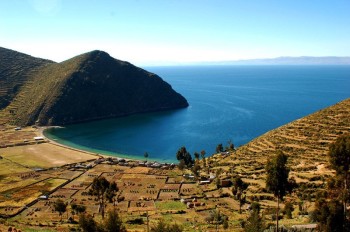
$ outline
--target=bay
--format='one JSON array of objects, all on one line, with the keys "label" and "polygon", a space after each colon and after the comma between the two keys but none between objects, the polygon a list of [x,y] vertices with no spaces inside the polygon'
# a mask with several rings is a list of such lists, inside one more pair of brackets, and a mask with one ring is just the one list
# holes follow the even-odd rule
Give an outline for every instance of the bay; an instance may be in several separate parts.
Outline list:
[{"label": "bay", "polygon": [[160,76],[189,101],[190,106],[185,109],[156,113],[142,114],[120,118],[104,120],[66,126],[62,128],[53,128],[45,131],[45,136],[65,145],[93,152],[137,159],[142,159],[145,152],[149,152],[149,159],[164,162],[175,162],[176,150],[185,145],[191,154],[205,150],[208,156],[214,153],[216,145],[222,142],[225,147],[230,140],[237,146],[242,145],[270,130],[324,108],[350,97],[350,66],[173,66],[171,67],[145,67],[145,69]]}]

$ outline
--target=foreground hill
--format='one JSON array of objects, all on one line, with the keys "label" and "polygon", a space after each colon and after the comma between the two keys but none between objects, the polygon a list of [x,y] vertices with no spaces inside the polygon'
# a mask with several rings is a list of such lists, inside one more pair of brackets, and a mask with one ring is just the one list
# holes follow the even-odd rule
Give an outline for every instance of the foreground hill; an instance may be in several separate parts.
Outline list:
[{"label": "foreground hill", "polygon": [[[328,153],[330,143],[334,142],[338,136],[350,132],[350,98],[329,107],[270,131],[239,148],[233,153],[226,157],[216,156],[217,166],[232,173],[236,173],[243,177],[245,181],[251,183],[248,189],[248,195],[252,196],[257,194],[261,195],[261,199],[267,199],[269,194],[265,190],[265,166],[268,159],[276,154],[276,150],[280,150],[289,156],[288,165],[291,169],[291,176],[301,185],[295,193],[301,198],[315,199],[315,195],[317,191],[324,189],[327,177],[333,175],[333,171],[329,168]],[[262,201],[268,206],[271,203]]]},{"label": "foreground hill", "polygon": [[[28,69],[29,80],[22,85],[16,96],[8,106],[2,111],[3,118],[8,118],[10,123],[16,125],[31,125],[35,123],[39,125],[60,125],[138,113],[166,110],[180,108],[189,106],[186,99],[175,91],[157,75],[150,73],[127,62],[114,59],[104,52],[100,51],[93,51],[59,63],[50,63],[38,68]],[[19,60],[18,66],[24,65]]]}]

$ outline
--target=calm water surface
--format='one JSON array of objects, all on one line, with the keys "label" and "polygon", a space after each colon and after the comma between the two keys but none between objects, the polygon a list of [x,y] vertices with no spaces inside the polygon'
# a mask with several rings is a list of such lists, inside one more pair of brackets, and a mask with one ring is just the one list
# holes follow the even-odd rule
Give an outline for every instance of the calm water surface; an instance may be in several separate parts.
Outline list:
[{"label": "calm water surface", "polygon": [[136,158],[142,158],[145,152],[149,152],[149,159],[168,162],[175,161],[175,154],[179,147],[184,146],[191,152],[205,150],[208,156],[213,153],[217,144],[222,142],[225,146],[230,139],[237,146],[244,144],[256,137],[272,129],[331,105],[350,97],[350,66],[208,66],[198,67],[148,67],[144,69],[158,74],[189,101],[190,107],[184,109],[158,113],[144,114],[122,118],[105,120],[68,126],[62,129],[51,129],[44,134],[60,143],[77,148],[100,153]]}]

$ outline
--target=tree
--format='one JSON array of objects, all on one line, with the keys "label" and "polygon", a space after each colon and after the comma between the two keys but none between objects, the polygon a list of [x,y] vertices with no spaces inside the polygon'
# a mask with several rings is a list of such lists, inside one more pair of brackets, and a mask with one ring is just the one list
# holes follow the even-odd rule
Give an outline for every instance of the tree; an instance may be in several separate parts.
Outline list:
[{"label": "tree", "polygon": [[194,152],[194,154],[195,160],[199,160],[200,154],[198,152]]},{"label": "tree", "polygon": [[245,202],[245,196],[243,196],[244,192],[248,187],[248,184],[244,182],[243,181],[240,177],[236,177],[233,181],[232,194],[233,192],[233,194],[239,202],[239,212],[241,215],[241,208]]},{"label": "tree", "polygon": [[147,160],[149,156],[150,155],[146,152],[145,151],[144,156],[146,158],[146,162]]},{"label": "tree", "polygon": [[92,216],[89,214],[81,214],[79,217],[79,225],[83,232],[96,232],[98,227]]},{"label": "tree", "polygon": [[233,142],[230,140],[226,143],[229,145],[225,147],[225,150],[228,151],[234,151],[235,150]]},{"label": "tree", "polygon": [[177,152],[176,156],[177,160],[182,161],[180,160],[184,160],[184,162],[187,167],[191,167],[194,163],[194,162],[191,155],[186,149],[185,147],[181,147]]},{"label": "tree", "polygon": [[216,153],[219,153],[224,151],[222,143],[221,143],[217,145],[216,149]]},{"label": "tree", "polygon": [[226,231],[229,227],[229,225],[227,216],[224,216],[223,219],[223,227]]},{"label": "tree", "polygon": [[347,207],[347,203],[349,200],[349,189],[348,184],[350,164],[350,134],[346,134],[346,135],[339,136],[335,142],[330,145],[329,150],[329,154],[328,152],[330,163],[332,168],[336,170],[336,174],[343,177],[344,183],[342,197],[343,206],[344,210],[344,215],[345,217]]},{"label": "tree", "polygon": [[194,163],[196,164],[192,167],[193,176],[194,175],[196,179],[199,179],[200,175],[200,165],[198,163]]},{"label": "tree", "polygon": [[249,216],[247,220],[244,225],[244,231],[247,232],[260,232],[264,231],[265,227],[263,219],[260,216],[260,204],[256,202],[253,202],[251,206],[251,211]]},{"label": "tree", "polygon": [[91,195],[97,196],[99,202],[102,218],[104,218],[104,215],[105,211],[104,211],[106,200],[112,201],[113,197],[115,196],[115,192],[119,190],[115,182],[111,182],[107,181],[105,177],[95,177],[93,181],[90,188],[89,193]]},{"label": "tree", "polygon": [[201,154],[201,158],[204,159],[205,159],[205,156],[206,152],[207,151],[203,150],[199,153]]},{"label": "tree", "polygon": [[72,204],[71,205],[71,209],[73,217],[73,221],[74,219],[74,215],[76,214],[78,215],[86,211],[86,207],[83,205],[78,205],[74,203]]},{"label": "tree", "polygon": [[288,158],[282,151],[279,151],[276,156],[272,159],[268,160],[266,167],[267,178],[266,179],[266,189],[274,194],[274,195],[277,199],[276,222],[276,231],[278,231],[279,211],[279,201],[284,199],[283,198],[286,194],[288,189],[290,189],[288,179],[289,173],[289,169],[286,165]]},{"label": "tree", "polygon": [[124,227],[123,223],[116,210],[112,210],[107,213],[107,217],[105,221],[104,222],[104,231],[109,232],[126,232],[125,225]]},{"label": "tree", "polygon": [[293,204],[289,201],[285,203],[285,206],[283,210],[286,215],[288,219],[292,219],[292,213],[294,209]]},{"label": "tree", "polygon": [[65,211],[66,213],[67,204],[65,203],[60,199],[59,199],[55,202],[54,203],[54,207],[55,211],[57,211],[61,217],[61,222],[62,220],[62,216]]},{"label": "tree", "polygon": [[186,165],[185,166],[185,161],[182,159],[181,159],[178,165],[178,168],[182,171],[183,171]]},{"label": "tree", "polygon": [[344,221],[344,217],[343,204],[342,204],[338,201],[334,199],[329,202],[328,202],[323,198],[316,200],[315,206],[315,210],[312,212],[311,216],[311,220],[317,222],[319,222],[320,227],[320,231],[332,232],[335,231],[347,231],[349,230],[344,230],[343,225],[345,224]]}]

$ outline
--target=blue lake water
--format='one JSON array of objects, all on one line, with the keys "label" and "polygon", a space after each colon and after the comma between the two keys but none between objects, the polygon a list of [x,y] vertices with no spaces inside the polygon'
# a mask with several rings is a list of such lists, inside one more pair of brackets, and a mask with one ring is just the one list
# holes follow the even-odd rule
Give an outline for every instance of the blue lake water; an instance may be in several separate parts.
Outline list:
[{"label": "blue lake water", "polygon": [[236,146],[242,145],[272,129],[331,105],[350,97],[350,66],[208,66],[186,67],[148,67],[144,69],[159,75],[188,100],[190,106],[185,109],[156,113],[144,114],[115,119],[111,119],[67,126],[62,129],[51,129],[45,132],[46,136],[60,143],[77,148],[99,153],[142,159],[145,152],[149,152],[149,159],[165,162],[175,161],[176,153],[181,146],[186,146],[191,154],[205,150],[208,156],[214,152],[217,144],[221,143],[225,146],[230,139]]}]

